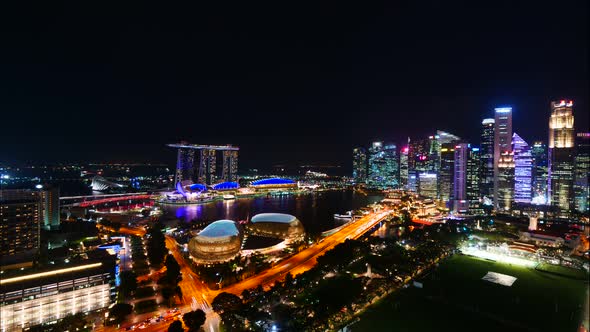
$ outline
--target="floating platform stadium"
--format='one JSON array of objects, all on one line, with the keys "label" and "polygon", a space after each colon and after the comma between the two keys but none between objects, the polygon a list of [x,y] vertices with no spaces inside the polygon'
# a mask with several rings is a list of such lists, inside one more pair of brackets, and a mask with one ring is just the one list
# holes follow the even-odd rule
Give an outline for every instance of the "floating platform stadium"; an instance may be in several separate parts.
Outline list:
[{"label": "floating platform stadium", "polygon": [[210,224],[189,241],[188,246],[189,252],[195,261],[199,263],[216,263],[230,260],[240,253],[243,237],[243,233],[239,224],[231,220],[219,220]]},{"label": "floating platform stadium", "polygon": [[254,235],[274,238],[283,239],[289,242],[303,240],[305,233],[305,231],[301,221],[294,216],[288,214],[276,213],[264,213],[255,215],[247,226],[248,233]]}]

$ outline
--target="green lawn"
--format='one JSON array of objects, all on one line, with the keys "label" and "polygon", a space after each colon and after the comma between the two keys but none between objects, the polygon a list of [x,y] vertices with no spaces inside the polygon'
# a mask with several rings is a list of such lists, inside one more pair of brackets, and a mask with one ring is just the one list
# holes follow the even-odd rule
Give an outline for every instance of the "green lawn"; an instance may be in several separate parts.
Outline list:
[{"label": "green lawn", "polygon": [[538,265],[536,269],[540,271],[545,271],[563,276],[583,280],[588,280],[588,275],[585,271],[561,266],[553,265],[543,263]]},{"label": "green lawn", "polygon": [[[425,284],[423,289],[411,288],[398,291],[365,312],[358,323],[352,326],[353,331],[526,331],[576,331],[582,314],[581,310],[586,292],[587,285],[582,281],[525,268],[487,261],[465,256],[455,255],[446,261],[430,275],[421,280]],[[506,274],[518,278],[511,287],[494,284],[480,279],[489,271]]]}]

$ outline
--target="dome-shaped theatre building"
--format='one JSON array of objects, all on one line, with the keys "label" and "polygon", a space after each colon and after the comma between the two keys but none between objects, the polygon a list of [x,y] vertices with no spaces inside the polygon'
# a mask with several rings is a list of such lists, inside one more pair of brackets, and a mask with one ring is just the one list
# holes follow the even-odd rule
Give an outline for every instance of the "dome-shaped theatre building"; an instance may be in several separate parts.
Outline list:
[{"label": "dome-shaped theatre building", "polygon": [[243,237],[243,233],[239,224],[231,220],[219,220],[210,224],[189,241],[188,245],[188,249],[194,260],[200,263],[214,263],[226,261],[235,257],[240,251]]},{"label": "dome-shaped theatre building", "polygon": [[254,216],[251,220],[247,227],[248,227],[249,234],[282,239],[292,242],[293,241],[303,240],[305,233],[304,228],[300,220],[299,220],[294,216],[288,214],[276,213],[262,213]]}]

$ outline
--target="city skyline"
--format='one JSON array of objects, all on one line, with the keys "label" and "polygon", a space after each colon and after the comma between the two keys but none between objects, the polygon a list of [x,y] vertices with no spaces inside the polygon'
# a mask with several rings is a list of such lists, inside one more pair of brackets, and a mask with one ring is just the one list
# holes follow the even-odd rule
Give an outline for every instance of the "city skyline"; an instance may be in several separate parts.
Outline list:
[{"label": "city skyline", "polygon": [[[476,6],[429,3],[418,5],[374,4],[364,7],[318,5],[313,13],[299,7],[277,16],[267,15],[271,9],[246,6],[199,21],[187,12],[146,10],[128,18],[123,13],[133,12],[133,8],[120,7],[121,15],[95,8],[81,16],[71,15],[76,8],[61,10],[49,7],[9,23],[12,29],[2,31],[7,48],[0,57],[3,73],[1,80],[4,87],[0,101],[5,121],[11,123],[1,131],[2,161],[140,161],[167,162],[175,154],[162,145],[183,140],[210,144],[233,144],[243,147],[240,159],[243,167],[284,162],[310,162],[337,163],[349,157],[350,149],[372,139],[402,143],[408,136],[421,137],[442,129],[474,142],[479,135],[478,121],[493,114],[494,107],[513,106],[515,128],[527,142],[546,140],[545,121],[551,100],[574,100],[579,126],[588,125],[587,36],[585,3],[562,1],[559,5],[535,2],[533,6],[494,6],[482,11]],[[568,12],[568,25],[545,19],[556,12]],[[309,17],[302,27],[299,19],[303,16]],[[302,151],[307,153],[294,156],[290,151]],[[503,25],[496,24],[497,17],[502,17]]]}]

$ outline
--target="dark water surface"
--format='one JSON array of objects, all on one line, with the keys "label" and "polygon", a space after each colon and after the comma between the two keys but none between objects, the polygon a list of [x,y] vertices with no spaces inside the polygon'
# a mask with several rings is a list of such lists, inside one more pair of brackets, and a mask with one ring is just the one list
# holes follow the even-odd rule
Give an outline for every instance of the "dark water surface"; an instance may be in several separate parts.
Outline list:
[{"label": "dark water surface", "polygon": [[264,197],[242,198],[234,200],[218,201],[196,205],[161,205],[166,218],[176,218],[181,221],[188,222],[196,221],[209,223],[221,219],[228,219],[236,221],[247,220],[259,213],[286,213],[296,216],[303,224],[308,234],[316,235],[322,232],[341,225],[343,221],[335,221],[333,217],[334,213],[344,213],[349,210],[356,209],[381,200],[383,196],[367,196],[348,190],[333,191],[292,195],[276,197]]}]

